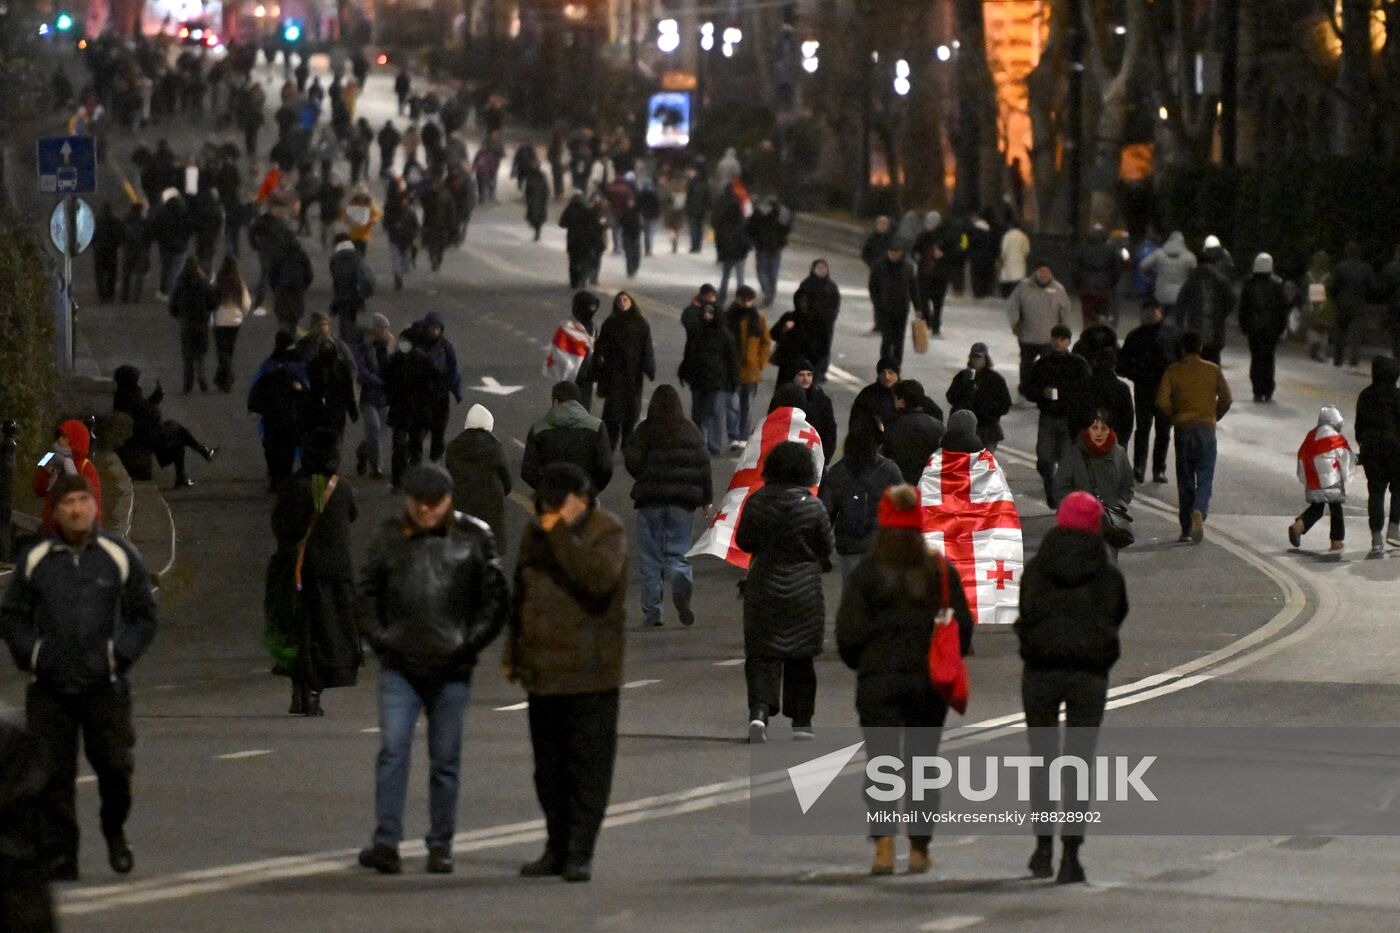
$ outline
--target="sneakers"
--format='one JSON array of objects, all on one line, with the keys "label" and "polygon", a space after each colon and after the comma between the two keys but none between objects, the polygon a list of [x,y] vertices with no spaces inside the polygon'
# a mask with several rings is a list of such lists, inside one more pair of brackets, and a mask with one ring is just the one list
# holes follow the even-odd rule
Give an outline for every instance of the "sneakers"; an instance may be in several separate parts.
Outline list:
[{"label": "sneakers", "polygon": [[729,448],[731,452],[735,452],[745,450],[747,446],[747,440],[732,440]]},{"label": "sneakers", "polygon": [[1400,523],[1389,523],[1386,533],[1386,541],[1389,545],[1396,546],[1400,546]]},{"label": "sneakers", "polygon": [[1169,481],[1165,472],[1155,472],[1153,478],[1153,483],[1158,484],[1165,484]]},{"label": "sneakers", "polygon": [[123,832],[119,832],[106,838],[109,864],[113,871],[122,875],[129,874],[134,868],[134,853]]},{"label": "sneakers", "polygon": [[429,850],[426,866],[427,873],[438,874],[451,874],[454,869],[451,846],[433,846]]},{"label": "sneakers", "polygon": [[1198,544],[1202,542],[1204,535],[1204,517],[1199,509],[1191,511],[1189,537],[1192,543]]},{"label": "sneakers", "polygon": [[1344,541],[1334,541],[1336,540],[1330,542],[1330,551],[1333,556],[1340,556],[1345,547]]},{"label": "sneakers", "polygon": [[1380,530],[1372,531],[1372,542],[1369,556],[1376,557],[1384,556],[1386,548],[1385,533]]},{"label": "sneakers", "polygon": [[382,874],[399,874],[402,870],[400,857],[396,849],[381,844],[377,844],[361,850],[358,857],[358,862],[361,866],[373,869]]},{"label": "sneakers", "polygon": [[757,716],[751,719],[748,728],[748,735],[750,744],[764,744],[767,739],[767,724],[764,718]]},{"label": "sneakers", "polygon": [[1292,548],[1296,549],[1301,547],[1301,539],[1303,532],[1303,524],[1300,520],[1296,520],[1288,526],[1287,534],[1289,543]]},{"label": "sneakers", "polygon": [[537,860],[521,865],[519,872],[522,877],[534,878],[561,876],[564,868],[562,860],[556,857],[547,846],[545,850]]},{"label": "sneakers", "polygon": [[793,724],[793,741],[813,741],[815,738],[814,730],[810,724],[802,724],[804,725]]}]

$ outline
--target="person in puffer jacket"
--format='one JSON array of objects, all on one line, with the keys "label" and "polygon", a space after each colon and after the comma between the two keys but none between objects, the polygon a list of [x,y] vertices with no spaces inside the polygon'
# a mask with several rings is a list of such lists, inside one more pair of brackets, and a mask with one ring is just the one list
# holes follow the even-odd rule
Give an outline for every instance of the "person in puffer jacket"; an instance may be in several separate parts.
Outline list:
[{"label": "person in puffer jacket", "polygon": [[749,739],[757,744],[766,741],[768,718],[781,712],[792,720],[794,740],[811,740],[816,694],[816,675],[813,659],[822,652],[825,615],[821,574],[832,569],[833,535],[826,509],[811,490],[817,479],[813,454],[804,444],[788,441],[775,446],[762,466],[765,485],[746,500],[735,532],[735,544],[753,556],[743,591],[744,614],[745,670],[750,715]]},{"label": "person in puffer jacket", "polygon": [[[1400,362],[1390,356],[1378,355],[1372,361],[1372,381],[1357,397],[1354,434],[1359,448],[1359,461],[1364,469],[1367,481],[1369,526],[1371,531],[1373,552],[1387,543],[1393,546],[1400,546],[1400,389],[1396,386],[1400,377]],[[1389,525],[1386,525],[1386,489],[1390,491]]]},{"label": "person in puffer jacket", "polygon": [[1305,489],[1305,498],[1309,505],[1289,526],[1288,536],[1291,547],[1301,547],[1301,538],[1321,517],[1325,507],[1330,513],[1331,551],[1340,552],[1344,549],[1345,527],[1342,506],[1354,471],[1355,459],[1350,443],[1341,432],[1344,420],[1337,408],[1325,406],[1320,409],[1317,427],[1309,431],[1298,451],[1297,474]]}]

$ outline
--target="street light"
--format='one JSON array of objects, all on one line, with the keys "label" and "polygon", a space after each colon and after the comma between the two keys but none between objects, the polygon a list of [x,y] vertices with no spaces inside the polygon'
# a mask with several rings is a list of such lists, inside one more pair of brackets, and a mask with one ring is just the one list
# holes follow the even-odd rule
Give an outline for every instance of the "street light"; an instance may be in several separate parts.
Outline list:
[{"label": "street light", "polygon": [[743,35],[742,30],[736,26],[725,27],[722,36],[724,43],[728,45],[737,45],[742,41]]},{"label": "street light", "polygon": [[714,48],[714,24],[711,22],[705,22],[700,26],[701,34],[701,38],[700,45],[702,50],[708,52]]},{"label": "street light", "polygon": [[803,58],[802,67],[808,74],[815,74],[819,67],[819,60],[814,57]]},{"label": "street light", "polygon": [[898,78],[908,78],[910,74],[910,68],[908,62],[903,59],[898,59],[895,65],[895,73]]},{"label": "street light", "polygon": [[818,70],[819,62],[816,56],[820,45],[819,41],[815,40],[807,40],[801,43],[800,49],[802,57],[802,69],[809,74],[813,74]]},{"label": "street light", "polygon": [[664,53],[673,53],[680,45],[679,25],[675,19],[666,19],[658,22],[658,30],[660,34],[657,40],[658,48]]},{"label": "street light", "polygon": [[912,87],[908,78],[900,76],[895,78],[893,84],[895,93],[902,97],[908,95]]},{"label": "street light", "polygon": [[941,62],[948,62],[952,56],[952,49],[947,45],[939,45],[935,50],[936,58]]}]

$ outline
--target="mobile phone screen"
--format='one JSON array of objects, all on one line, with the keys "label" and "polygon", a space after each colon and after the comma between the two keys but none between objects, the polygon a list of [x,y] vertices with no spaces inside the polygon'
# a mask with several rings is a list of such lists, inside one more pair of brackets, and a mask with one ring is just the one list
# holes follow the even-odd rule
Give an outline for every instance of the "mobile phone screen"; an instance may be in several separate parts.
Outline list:
[{"label": "mobile phone screen", "polygon": [[55,455],[54,452],[50,451],[45,454],[38,463],[38,466],[42,468],[49,466],[53,460]]}]

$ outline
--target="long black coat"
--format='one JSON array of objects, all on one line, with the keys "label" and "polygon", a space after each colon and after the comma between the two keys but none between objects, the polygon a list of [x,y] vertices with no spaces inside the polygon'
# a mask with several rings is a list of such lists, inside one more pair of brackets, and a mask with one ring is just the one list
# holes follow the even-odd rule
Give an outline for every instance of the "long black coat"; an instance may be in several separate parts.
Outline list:
[{"label": "long black coat", "polygon": [[972,377],[967,369],[960,370],[954,377],[945,396],[951,412],[963,409],[972,411],[977,416],[979,429],[996,427],[996,433],[1000,434],[1000,419],[1010,411],[1012,402],[1005,379],[993,369],[985,368]]},{"label": "long black coat", "polygon": [[733,336],[717,313],[708,323],[702,319],[693,331],[688,334],[678,374],[681,382],[700,392],[724,391],[731,392],[737,387],[739,379],[738,353]]},{"label": "long black coat", "polygon": [[449,443],[445,453],[445,465],[454,482],[454,506],[457,511],[474,516],[490,526],[496,539],[498,548],[503,548],[505,540],[505,501],[512,488],[511,476],[500,442],[488,431],[481,429],[466,429]]},{"label": "long black coat", "polygon": [[1395,385],[1400,374],[1400,364],[1388,357],[1378,356],[1373,360],[1372,383],[1358,395],[1354,425],[1354,436],[1359,446],[1360,460],[1369,477],[1386,476],[1400,480],[1400,389]]},{"label": "long black coat", "polygon": [[432,425],[434,412],[440,398],[446,393],[445,378],[422,349],[414,347],[406,351],[398,351],[390,355],[385,365],[383,380],[389,410],[387,420],[390,427],[406,430],[428,430]]},{"label": "long black coat", "polygon": [[746,657],[808,658],[822,653],[825,615],[821,574],[831,568],[834,539],[826,510],[819,499],[804,487],[776,484],[763,486],[746,501],[736,531],[736,545],[753,556],[744,588],[744,636]]},{"label": "long black coat", "polygon": [[546,219],[549,197],[549,190],[548,183],[543,172],[536,166],[526,173],[524,183],[524,195],[526,206],[526,219],[528,224],[534,227],[542,226]]},{"label": "long black coat", "polygon": [[318,357],[306,365],[310,381],[310,390],[305,409],[305,430],[309,432],[318,427],[326,427],[338,433],[344,431],[346,418],[357,422],[359,415],[359,409],[355,399],[353,374],[350,366],[342,359],[337,357],[328,361]]},{"label": "long black coat", "polygon": [[906,258],[894,262],[886,258],[879,261],[872,267],[870,275],[870,290],[876,316],[883,324],[902,326],[910,310],[914,307],[918,293],[915,268]]},{"label": "long black coat", "polygon": [[169,300],[169,312],[180,322],[182,351],[186,358],[198,357],[207,354],[210,330],[209,319],[218,304],[217,294],[213,286],[201,275],[182,271],[177,280]]},{"label": "long black coat", "polygon": [[741,262],[747,257],[751,247],[741,203],[736,195],[731,191],[726,191],[719,199],[714,208],[713,222],[717,260],[722,263]]},{"label": "long black coat", "polygon": [[599,397],[620,399],[640,393],[644,378],[655,379],[655,363],[654,350],[648,323],[635,308],[630,312],[612,312],[601,326],[595,344],[593,358],[593,373]]},{"label": "long black coat", "polygon": [[[768,332],[775,345],[772,358],[778,367],[777,386],[793,380],[799,370],[799,363],[804,360],[809,365],[818,365],[819,360],[829,352],[830,342],[828,329],[825,321],[809,308],[804,314],[795,310],[783,313]],[[794,325],[790,330],[787,326],[789,321]]]}]

